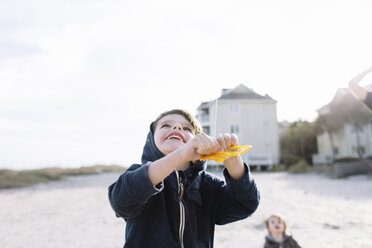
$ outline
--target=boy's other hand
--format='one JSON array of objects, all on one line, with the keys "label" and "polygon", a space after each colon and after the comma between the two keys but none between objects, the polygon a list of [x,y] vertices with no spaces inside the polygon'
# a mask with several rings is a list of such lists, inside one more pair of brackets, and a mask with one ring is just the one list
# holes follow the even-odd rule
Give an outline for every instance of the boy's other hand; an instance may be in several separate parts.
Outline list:
[{"label": "boy's other hand", "polygon": [[[224,161],[224,164],[228,171],[231,177],[232,178],[236,180],[241,178],[244,174],[245,173],[244,164],[242,159],[240,155],[236,155],[228,158]],[[228,133],[223,133],[225,134],[220,134],[217,136],[217,140],[221,147],[222,147],[224,151],[228,151],[228,147],[233,146],[237,146],[239,145],[238,138],[236,134]]]},{"label": "boy's other hand", "polygon": [[227,151],[229,146],[237,146],[238,144],[238,139],[237,135],[228,133],[223,133],[225,134],[220,134],[217,136],[217,140],[219,144],[225,152],[226,151]]}]

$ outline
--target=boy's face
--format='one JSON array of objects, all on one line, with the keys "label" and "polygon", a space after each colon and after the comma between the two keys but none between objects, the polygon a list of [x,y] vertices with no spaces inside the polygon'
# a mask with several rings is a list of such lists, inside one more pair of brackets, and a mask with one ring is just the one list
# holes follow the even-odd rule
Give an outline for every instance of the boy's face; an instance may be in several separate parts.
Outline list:
[{"label": "boy's face", "polygon": [[181,115],[175,114],[171,114],[165,116],[158,121],[154,131],[154,138],[155,144],[160,151],[165,155],[169,154],[177,149],[182,146],[194,137],[193,129],[192,126],[186,118]]},{"label": "boy's face", "polygon": [[277,218],[278,217],[273,216],[269,218],[268,223],[268,231],[273,235],[282,235],[284,232],[284,223]]}]

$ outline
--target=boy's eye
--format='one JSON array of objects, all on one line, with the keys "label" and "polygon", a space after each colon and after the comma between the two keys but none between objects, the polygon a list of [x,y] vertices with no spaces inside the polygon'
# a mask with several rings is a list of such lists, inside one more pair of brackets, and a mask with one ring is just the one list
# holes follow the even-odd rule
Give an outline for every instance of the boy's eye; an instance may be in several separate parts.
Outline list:
[{"label": "boy's eye", "polygon": [[187,127],[182,128],[187,131],[191,131],[190,132],[192,131],[191,128]]},{"label": "boy's eye", "polygon": [[164,124],[160,127],[162,128],[166,127],[170,127],[170,125],[168,124]]}]

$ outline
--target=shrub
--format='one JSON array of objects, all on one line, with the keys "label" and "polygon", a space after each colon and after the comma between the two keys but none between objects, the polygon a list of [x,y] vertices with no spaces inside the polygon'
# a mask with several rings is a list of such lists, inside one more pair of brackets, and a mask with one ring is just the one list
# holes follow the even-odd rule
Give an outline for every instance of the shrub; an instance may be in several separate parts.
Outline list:
[{"label": "shrub", "polygon": [[281,156],[281,163],[287,166],[287,167],[291,165],[295,164],[301,160],[301,157],[298,156],[293,154],[287,153],[282,153]]},{"label": "shrub", "polygon": [[309,163],[305,161],[307,160],[302,159],[301,160],[297,162],[297,163],[290,166],[289,171],[291,173],[304,173],[308,171],[309,164],[307,164]]},{"label": "shrub", "polygon": [[114,165],[107,166],[101,165],[97,165],[93,166],[84,167],[76,168],[49,168],[30,170],[20,170],[22,171],[4,169],[0,170],[0,189],[4,188],[8,188],[23,187],[28,186],[39,183],[43,183],[48,182],[54,180],[58,180],[66,176],[87,175],[92,174],[96,174],[104,172],[124,171],[126,169],[120,166]]},{"label": "shrub", "polygon": [[335,163],[350,162],[354,162],[359,161],[359,159],[354,157],[342,157],[344,158],[339,158],[334,160]]},{"label": "shrub", "polygon": [[274,173],[275,172],[279,172],[286,171],[287,167],[285,164],[277,164],[279,165],[275,165],[273,168]]}]

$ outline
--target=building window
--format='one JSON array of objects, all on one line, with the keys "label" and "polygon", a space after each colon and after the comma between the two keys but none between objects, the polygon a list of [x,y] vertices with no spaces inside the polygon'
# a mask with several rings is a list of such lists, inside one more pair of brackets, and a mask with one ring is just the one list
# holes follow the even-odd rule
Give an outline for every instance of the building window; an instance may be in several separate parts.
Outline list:
[{"label": "building window", "polygon": [[360,155],[361,154],[365,154],[365,147],[363,146],[359,146]]},{"label": "building window", "polygon": [[209,115],[209,108],[202,108],[201,111],[203,115]]},{"label": "building window", "polygon": [[358,133],[362,134],[364,130],[363,127],[364,126],[354,126],[354,124],[351,128],[351,133],[354,134]]},{"label": "building window", "polygon": [[209,108],[204,108],[202,109],[201,110],[201,120],[202,122],[206,122],[209,121]]},{"label": "building window", "polygon": [[210,135],[210,127],[208,126],[203,126],[202,129],[203,127],[203,132],[208,135]]},{"label": "building window", "polygon": [[[362,154],[366,153],[366,148],[365,150],[364,146],[360,146],[358,147],[360,154]],[[353,153],[358,153],[358,152],[355,146],[353,146],[352,150],[353,148]]]},{"label": "building window", "polygon": [[230,112],[234,113],[238,113],[239,111],[239,104],[237,103],[230,103]]},{"label": "building window", "polygon": [[[365,154],[365,147],[364,146],[360,146],[358,147],[360,154]],[[352,153],[358,153],[358,152],[355,146],[352,146]]]},{"label": "building window", "polygon": [[336,156],[339,152],[339,151],[338,147],[333,147],[333,151]]},{"label": "building window", "polygon": [[232,133],[239,134],[239,125],[233,124],[235,125],[231,125],[230,128],[230,132]]}]

